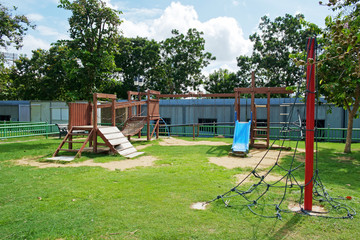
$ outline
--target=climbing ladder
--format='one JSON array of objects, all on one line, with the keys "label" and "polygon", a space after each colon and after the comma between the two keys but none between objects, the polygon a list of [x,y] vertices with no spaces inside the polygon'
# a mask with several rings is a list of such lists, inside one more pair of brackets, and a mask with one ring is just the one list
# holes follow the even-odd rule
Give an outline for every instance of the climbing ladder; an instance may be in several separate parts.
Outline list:
[{"label": "climbing ladder", "polygon": [[[98,127],[97,131],[97,135],[103,138],[104,144],[97,143],[100,145],[104,145],[110,148],[111,152],[115,154],[119,154],[123,156],[128,158],[132,158],[137,156],[143,154],[143,152],[138,152],[128,140],[120,131],[117,127],[109,127],[101,126],[103,127]],[[91,145],[91,140],[95,130],[90,126],[73,126],[53,155],[54,158],[57,155],[65,143],[69,143],[69,149],[63,149],[61,150],[66,151],[77,152],[75,157],[81,157],[81,153],[85,148],[87,143],[90,141],[90,147]],[[87,136],[85,140],[79,140],[73,141],[72,136],[83,135]],[[72,149],[72,143],[82,143],[81,149]]]},{"label": "climbing ladder", "polygon": [[[268,104],[264,105],[260,105],[254,104],[253,111],[253,127],[251,133],[252,134],[251,143],[252,147],[257,148],[268,148],[269,146],[270,123],[270,105],[268,101]],[[258,126],[257,117],[257,113],[256,109],[258,108],[266,108],[267,116],[267,118],[266,127],[260,127]],[[260,140],[260,142],[255,143],[255,140]]]}]

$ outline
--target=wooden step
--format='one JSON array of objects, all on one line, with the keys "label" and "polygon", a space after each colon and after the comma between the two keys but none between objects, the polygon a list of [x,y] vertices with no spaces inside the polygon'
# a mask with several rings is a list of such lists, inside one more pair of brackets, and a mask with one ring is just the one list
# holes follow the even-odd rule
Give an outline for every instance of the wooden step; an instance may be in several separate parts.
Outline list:
[{"label": "wooden step", "polygon": [[257,131],[263,131],[267,132],[269,130],[266,128],[255,128],[252,130]]},{"label": "wooden step", "polygon": [[116,127],[103,127],[99,128],[99,130],[102,134],[106,135],[104,134],[115,133],[121,133],[119,129]]},{"label": "wooden step", "polygon": [[136,152],[126,155],[127,158],[133,158],[140,155],[144,153],[145,152]]},{"label": "wooden step", "polygon": [[119,150],[118,151],[126,149],[133,147],[133,145],[129,142],[125,143],[124,143],[115,147],[115,149]]},{"label": "wooden step", "polygon": [[257,140],[267,140],[267,138],[255,137],[252,139]]},{"label": "wooden step", "polygon": [[122,137],[120,138],[108,140],[109,143],[113,146],[114,146],[122,144],[129,142],[128,141],[126,137]]},{"label": "wooden step", "polygon": [[124,156],[137,152],[137,150],[133,147],[131,148],[130,148],[118,151],[119,154],[123,156]]},{"label": "wooden step", "polygon": [[117,133],[107,133],[103,135],[109,140],[120,138],[124,137],[124,136],[120,131]]},{"label": "wooden step", "polygon": [[65,143],[79,143],[83,144],[85,141],[86,140],[82,141],[65,141]]},{"label": "wooden step", "polygon": [[81,133],[77,132],[71,132],[73,133],[69,133],[69,135],[74,136],[81,136],[88,135],[90,134],[85,132]]}]

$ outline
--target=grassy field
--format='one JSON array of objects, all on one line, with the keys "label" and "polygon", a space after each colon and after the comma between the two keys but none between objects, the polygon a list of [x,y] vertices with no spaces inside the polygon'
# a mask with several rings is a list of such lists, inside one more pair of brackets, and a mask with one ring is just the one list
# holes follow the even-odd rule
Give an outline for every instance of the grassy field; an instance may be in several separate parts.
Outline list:
[{"label": "grassy field", "polygon": [[[134,145],[151,144],[143,150],[147,156],[156,156],[159,160],[151,167],[139,167],[123,171],[112,171],[99,167],[41,168],[15,165],[17,159],[34,159],[41,161],[52,154],[61,141],[56,138],[43,139],[39,137],[0,141],[0,239],[360,239],[360,227],[359,214],[352,219],[328,219],[305,216],[293,213],[282,214],[282,220],[257,217],[245,208],[226,208],[221,201],[212,202],[206,210],[196,210],[189,208],[192,203],[210,200],[232,188],[235,184],[235,174],[246,173],[249,169],[227,169],[209,162],[208,157],[227,156],[231,146],[160,146],[158,141],[146,142],[134,142]],[[350,206],[359,211],[360,187],[360,144],[352,144],[353,154],[341,154],[344,145],[333,143],[319,143],[319,169],[324,184],[332,196],[352,196],[352,200],[343,200]],[[125,161],[121,156],[96,155],[84,153],[82,158],[75,160],[79,162],[92,159],[96,162]],[[213,141],[223,141],[231,144],[232,139],[199,139]],[[269,199],[275,198],[276,194],[269,193]],[[284,163],[291,160],[285,157]]]}]

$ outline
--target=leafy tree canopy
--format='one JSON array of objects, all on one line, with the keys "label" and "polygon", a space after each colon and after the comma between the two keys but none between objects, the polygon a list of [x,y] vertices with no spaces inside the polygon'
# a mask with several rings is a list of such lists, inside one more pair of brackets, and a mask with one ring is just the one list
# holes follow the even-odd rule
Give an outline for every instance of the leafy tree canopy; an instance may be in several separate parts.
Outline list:
[{"label": "leafy tree canopy", "polygon": [[92,93],[100,90],[102,85],[103,81],[112,77],[116,67],[114,59],[115,55],[118,51],[118,42],[120,38],[120,32],[119,27],[121,23],[119,16],[122,13],[107,7],[105,1],[99,0],[75,0],[71,2],[68,0],[60,0],[60,8],[72,11],[72,15],[69,19],[69,23],[70,27],[69,32],[72,40],[64,41],[68,46],[70,50],[69,54],[75,59],[79,59],[79,64],[80,70],[73,72],[73,69],[67,69],[73,79],[80,79],[82,83],[81,90],[77,89],[79,99],[90,99]]},{"label": "leafy tree canopy", "polygon": [[253,44],[253,52],[251,57],[243,56],[237,58],[239,69],[244,74],[246,71],[249,76],[251,71],[256,71],[256,76],[257,86],[278,87],[286,87],[295,85],[302,77],[303,73],[302,69],[294,64],[290,59],[290,55],[302,51],[306,45],[306,41],[308,37],[317,35],[321,30],[314,24],[305,26],[302,22],[304,21],[304,15],[300,14],[294,16],[287,14],[283,17],[276,17],[273,22],[268,16],[262,17],[258,29],[260,30],[249,37]]},{"label": "leafy tree canopy", "polygon": [[348,110],[348,125],[346,142],[344,152],[351,152],[351,144],[353,123],[353,119],[359,117],[360,95],[360,15],[360,1],[350,0],[341,1],[337,0],[330,0],[326,5],[331,7],[334,11],[338,10],[339,12],[336,17],[326,17],[326,28],[324,31],[323,38],[320,40],[324,47],[323,53],[319,56],[318,67],[318,74],[320,81],[320,91],[325,97],[327,101]]},{"label": "leafy tree canopy", "polygon": [[241,87],[249,87],[249,81],[240,77],[239,74],[233,73],[226,69],[221,69],[221,68],[217,71],[212,72],[214,73],[209,74],[208,80],[206,81],[204,86],[205,90],[211,93],[230,93],[234,91],[234,88]]},{"label": "leafy tree canopy", "polygon": [[161,69],[162,73],[159,73],[159,79],[151,79],[147,86],[153,87],[163,93],[177,93],[188,92],[189,88],[196,89],[203,83],[205,77],[200,70],[209,65],[210,61],[215,60],[215,58],[210,52],[204,52],[205,46],[205,39],[202,37],[203,33],[198,31],[195,29],[189,29],[186,35],[180,34],[178,30],[173,30],[172,33],[174,36],[161,42],[161,50],[160,54],[161,58]]},{"label": "leafy tree canopy", "polygon": [[22,47],[23,36],[25,35],[29,27],[34,29],[35,25],[31,25],[27,17],[23,15],[13,15],[12,11],[16,11],[18,9],[14,6],[12,10],[4,6],[0,2],[0,46],[4,48],[13,44],[17,50]]}]

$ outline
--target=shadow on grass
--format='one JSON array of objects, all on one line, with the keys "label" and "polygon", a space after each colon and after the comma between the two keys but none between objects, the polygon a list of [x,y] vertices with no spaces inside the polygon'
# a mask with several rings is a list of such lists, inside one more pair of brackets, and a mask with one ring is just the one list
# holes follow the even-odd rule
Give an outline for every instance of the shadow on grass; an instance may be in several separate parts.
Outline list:
[{"label": "shadow on grass", "polygon": [[228,154],[231,150],[231,146],[223,145],[225,146],[214,146],[210,147],[210,149],[205,153],[211,155],[216,155],[218,157],[224,156],[228,155]]},{"label": "shadow on grass", "polygon": [[[317,154],[317,165],[316,162],[316,154],[314,154],[314,170],[317,168],[319,171],[319,175],[321,179],[324,183],[335,184],[343,187],[350,183],[352,188],[357,189],[360,187],[360,182],[358,178],[360,171],[360,152],[355,152],[350,154],[346,154],[336,151],[338,150],[327,148],[320,148]],[[291,165],[292,157],[288,156],[283,158],[281,162],[281,165],[287,168]],[[298,165],[305,161],[304,154],[300,154],[296,156],[296,161],[293,167]],[[295,176],[301,179],[304,179],[304,166],[298,171],[293,172]]]},{"label": "shadow on grass", "polygon": [[[302,217],[301,215],[297,214],[295,214],[291,219],[286,222],[286,224],[285,224],[271,236],[269,236],[269,239],[281,239],[286,238],[287,235],[295,229],[300,222]],[[274,227],[275,229],[275,226]]]}]

